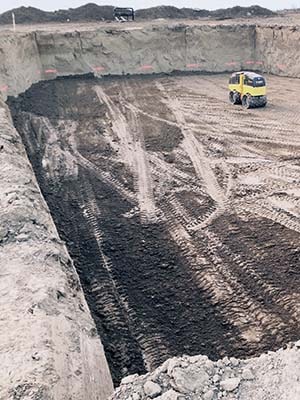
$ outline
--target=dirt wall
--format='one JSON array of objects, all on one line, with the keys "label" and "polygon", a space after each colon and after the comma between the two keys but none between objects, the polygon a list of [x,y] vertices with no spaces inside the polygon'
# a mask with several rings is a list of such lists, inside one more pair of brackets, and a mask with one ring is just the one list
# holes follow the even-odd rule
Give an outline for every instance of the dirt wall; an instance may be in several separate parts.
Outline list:
[{"label": "dirt wall", "polygon": [[258,27],[256,30],[256,58],[263,61],[262,70],[277,75],[300,78],[300,34],[299,27],[288,27],[274,26],[272,27]]},{"label": "dirt wall", "polygon": [[176,25],[174,26],[160,26],[149,28],[123,29],[119,30],[113,29],[64,33],[49,33],[45,32],[27,33],[4,33],[0,40],[0,51],[2,55],[0,65],[0,90],[4,95],[9,94],[16,95],[41,79],[50,79],[57,76],[93,72],[100,75],[115,75],[149,73],[169,73],[175,70],[183,71],[190,70],[198,70],[210,72],[221,72],[241,67],[241,61],[253,59],[255,32],[252,26],[194,26]]},{"label": "dirt wall", "polygon": [[238,26],[234,27],[227,26],[207,27],[188,27],[184,25],[169,26],[161,26],[127,31],[113,30],[86,32],[77,33],[69,35],[37,34],[37,39],[41,56],[42,63],[46,69],[57,70],[57,75],[65,75],[71,73],[80,73],[93,72],[103,75],[117,75],[151,73],[169,73],[174,71],[199,70],[210,72],[222,72],[227,69],[233,59],[246,60],[253,58],[254,38],[253,27],[247,26],[242,28]]},{"label": "dirt wall", "polygon": [[42,32],[18,33],[4,32],[0,39],[0,51],[2,55],[0,63],[0,91],[5,99],[7,94],[16,95],[42,79],[52,79],[58,76],[92,73],[100,76],[111,75],[162,73],[170,73],[174,71],[194,71],[214,73],[227,72],[246,68],[294,77],[300,77],[299,49],[299,30],[295,27],[275,27],[248,25],[190,25],[176,24],[146,26],[148,27],[133,26],[122,28],[107,27],[96,30],[84,30],[65,32]]},{"label": "dirt wall", "polygon": [[102,345],[97,334],[76,273],[65,246],[59,238],[47,206],[40,191],[20,137],[13,126],[9,112],[5,105],[0,100],[0,180],[1,184],[0,203],[1,216],[0,239],[0,259],[1,271],[0,294],[1,309],[0,330],[0,399],[72,399],[76,400],[95,399],[105,400],[112,392],[112,382]]},{"label": "dirt wall", "polygon": [[0,66],[0,90],[5,97],[7,93],[14,95],[24,91],[34,83],[40,80],[42,67],[37,44],[34,33],[20,33],[13,35],[4,33],[0,37],[0,53],[1,57]]}]

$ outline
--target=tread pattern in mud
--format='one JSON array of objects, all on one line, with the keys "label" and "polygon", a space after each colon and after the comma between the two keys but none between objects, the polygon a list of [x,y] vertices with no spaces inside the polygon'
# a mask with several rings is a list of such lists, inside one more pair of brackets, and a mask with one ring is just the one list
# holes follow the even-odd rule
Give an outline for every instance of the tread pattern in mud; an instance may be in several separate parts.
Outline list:
[{"label": "tread pattern in mud", "polygon": [[299,160],[296,156],[300,142],[296,128],[299,123],[297,115],[299,82],[295,82],[294,92],[289,94],[289,108],[281,107],[276,95],[277,88],[285,85],[284,78],[269,78],[277,86],[266,109],[247,111],[226,104],[225,76],[181,76],[142,79],[102,80],[79,78],[40,83],[18,98],[8,100],[17,126],[61,237],[65,240],[79,275],[92,314],[103,343],[115,383],[129,373],[141,373],[154,368],[170,356],[203,353],[215,360],[224,355],[244,357],[279,348],[286,342],[299,337],[300,223]]}]

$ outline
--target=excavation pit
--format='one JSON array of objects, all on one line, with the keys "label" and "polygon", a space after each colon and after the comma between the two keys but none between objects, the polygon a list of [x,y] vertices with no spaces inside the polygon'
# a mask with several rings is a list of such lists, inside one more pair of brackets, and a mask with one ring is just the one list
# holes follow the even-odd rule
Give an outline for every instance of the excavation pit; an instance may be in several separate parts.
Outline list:
[{"label": "excavation pit", "polygon": [[126,375],[153,369],[171,356],[205,354],[215,361],[226,355],[243,358],[278,349],[288,342],[299,338],[300,229],[299,220],[300,188],[299,135],[299,80],[279,77],[268,77],[269,104],[265,109],[247,110],[227,103],[227,75],[204,75],[141,78],[99,79],[92,77],[71,77],[35,84],[25,93],[8,101],[14,120],[61,238],[65,241],[80,278],[88,304],[100,335],[115,383]]}]

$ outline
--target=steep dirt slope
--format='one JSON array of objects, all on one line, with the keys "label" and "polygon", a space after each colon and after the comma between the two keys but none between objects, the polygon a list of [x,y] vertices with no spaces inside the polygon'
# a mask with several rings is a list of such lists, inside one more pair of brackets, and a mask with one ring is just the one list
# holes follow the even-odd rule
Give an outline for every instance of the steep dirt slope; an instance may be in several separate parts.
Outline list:
[{"label": "steep dirt slope", "polygon": [[31,33],[20,33],[13,35],[6,33],[0,37],[0,50],[4,57],[0,60],[0,92],[5,96],[9,94],[15,95],[25,90],[33,83],[43,79],[51,79],[60,76],[89,73],[101,75],[145,74],[178,71],[189,71],[200,70],[210,72],[221,72],[233,69],[233,63],[238,67],[248,60],[255,60],[254,48],[255,32],[252,26],[219,26],[215,27],[201,26],[186,26],[182,25],[168,26],[162,26],[131,29],[115,29],[62,33],[35,32]]},{"label": "steep dirt slope", "polygon": [[1,269],[0,292],[1,313],[0,324],[0,398],[7,400],[26,399],[30,400],[45,399],[72,399],[76,400],[97,399],[105,400],[112,391],[112,382],[100,339],[96,334],[96,330],[84,297],[79,280],[64,243],[59,239],[56,229],[29,162],[19,135],[13,127],[7,107],[0,101],[0,179],[1,183],[0,204],[1,215],[0,238],[0,261]]},{"label": "steep dirt slope", "polygon": [[30,87],[32,83],[61,76],[91,73],[98,76],[136,74],[169,73],[176,71],[188,72],[189,71],[214,73],[245,69],[252,69],[287,76],[300,77],[299,48],[299,29],[291,26],[280,27],[276,26],[234,25],[210,25],[180,24],[176,23],[142,26],[138,25],[128,27],[96,28],[65,31],[59,29],[54,32],[19,32],[15,34],[8,32],[3,33],[0,38],[0,51],[3,57],[0,58],[0,93],[4,99],[8,94],[16,95]]}]

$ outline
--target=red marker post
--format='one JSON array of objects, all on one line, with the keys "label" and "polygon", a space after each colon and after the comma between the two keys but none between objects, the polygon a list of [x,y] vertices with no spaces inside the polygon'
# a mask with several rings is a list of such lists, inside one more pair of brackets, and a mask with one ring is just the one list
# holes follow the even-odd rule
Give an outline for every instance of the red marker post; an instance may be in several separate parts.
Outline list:
[{"label": "red marker post", "polygon": [[191,64],[187,64],[186,67],[187,68],[192,69],[196,69],[201,67],[201,64],[195,63],[189,63]]},{"label": "red marker post", "polygon": [[94,72],[101,72],[105,71],[105,68],[102,66],[96,66],[92,68]]},{"label": "red marker post", "polygon": [[143,65],[138,69],[144,71],[148,71],[153,70],[153,66],[151,65]]},{"label": "red marker post", "polygon": [[227,66],[234,66],[238,65],[238,63],[233,61],[232,62],[228,62],[224,64]]},{"label": "red marker post", "polygon": [[45,74],[57,74],[58,71],[55,69],[47,69],[43,72],[45,72]]},{"label": "red marker post", "polygon": [[282,64],[279,64],[277,65],[278,69],[282,70],[280,71],[286,70],[286,65]]}]

